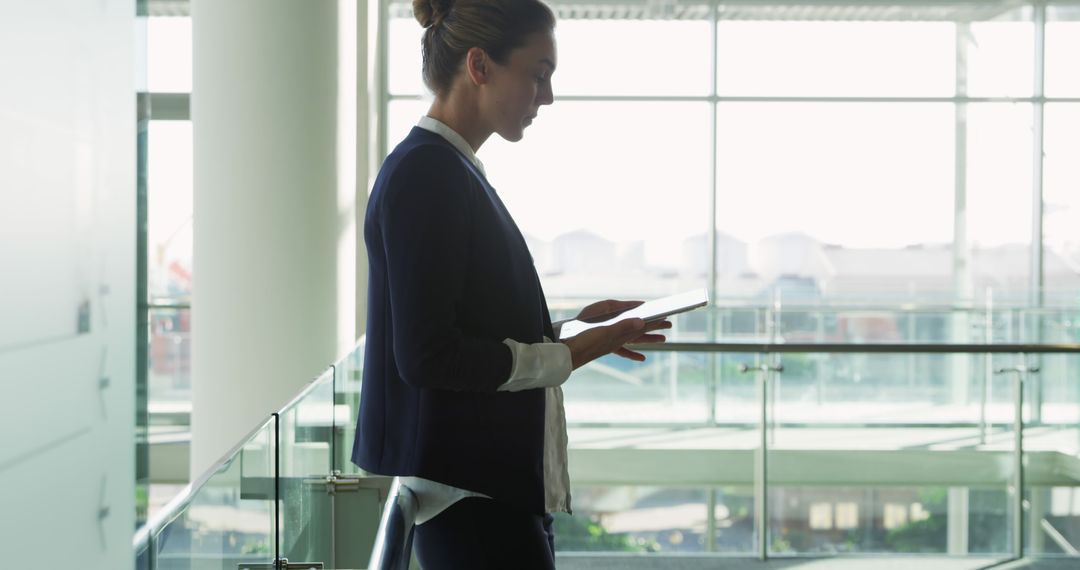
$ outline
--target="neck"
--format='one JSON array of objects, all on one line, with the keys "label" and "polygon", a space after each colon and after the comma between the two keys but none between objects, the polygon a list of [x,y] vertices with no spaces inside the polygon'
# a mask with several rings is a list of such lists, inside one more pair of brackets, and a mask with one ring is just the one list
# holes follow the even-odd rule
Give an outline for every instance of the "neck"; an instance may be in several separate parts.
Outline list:
[{"label": "neck", "polygon": [[482,145],[493,132],[482,125],[478,108],[474,100],[469,98],[457,95],[462,89],[453,89],[447,96],[438,95],[426,115],[445,124],[463,137],[475,154]]}]

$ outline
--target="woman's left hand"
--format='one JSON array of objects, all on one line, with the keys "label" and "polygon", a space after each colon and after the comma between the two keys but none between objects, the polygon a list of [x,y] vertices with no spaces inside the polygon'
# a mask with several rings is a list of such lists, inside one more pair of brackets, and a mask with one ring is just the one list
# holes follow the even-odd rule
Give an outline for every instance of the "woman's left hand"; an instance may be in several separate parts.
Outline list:
[{"label": "woman's left hand", "polygon": [[641,305],[644,301],[622,301],[609,299],[590,304],[581,310],[575,318],[577,320],[590,323],[600,322],[611,319],[628,310]]},{"label": "woman's left hand", "polygon": [[[596,302],[583,308],[575,318],[580,321],[592,323],[605,321],[616,317],[621,314],[642,304],[641,300],[625,301],[608,299]],[[666,337],[660,334],[649,334],[654,331],[672,328],[671,322],[664,320],[647,323],[642,335],[630,340],[627,344],[643,344],[662,343],[666,341]],[[633,351],[621,346],[612,353],[621,357],[640,362],[646,359],[645,355],[639,352]]]}]

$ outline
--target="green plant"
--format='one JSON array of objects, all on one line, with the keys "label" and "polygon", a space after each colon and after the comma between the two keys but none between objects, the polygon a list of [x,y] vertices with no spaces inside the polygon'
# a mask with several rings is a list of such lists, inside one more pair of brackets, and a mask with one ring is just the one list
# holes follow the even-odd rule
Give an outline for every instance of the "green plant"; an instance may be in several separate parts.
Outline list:
[{"label": "green plant", "polygon": [[555,515],[554,531],[556,545],[559,550],[572,551],[644,552],[654,552],[659,550],[659,545],[655,540],[635,538],[625,534],[611,534],[597,522],[585,516],[573,516],[560,513]]}]

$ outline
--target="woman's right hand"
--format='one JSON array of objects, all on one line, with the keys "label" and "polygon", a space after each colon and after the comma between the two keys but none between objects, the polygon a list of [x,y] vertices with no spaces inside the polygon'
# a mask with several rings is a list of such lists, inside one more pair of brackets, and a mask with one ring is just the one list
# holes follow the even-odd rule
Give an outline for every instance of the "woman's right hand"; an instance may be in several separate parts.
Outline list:
[{"label": "woman's right hand", "polygon": [[636,344],[665,342],[666,338],[662,335],[649,333],[656,330],[670,328],[670,321],[662,320],[647,323],[638,317],[619,321],[611,325],[593,328],[562,341],[570,349],[572,369],[576,369],[600,357],[613,353],[632,360],[641,361],[645,360],[645,355],[626,349],[624,345],[632,342]]}]

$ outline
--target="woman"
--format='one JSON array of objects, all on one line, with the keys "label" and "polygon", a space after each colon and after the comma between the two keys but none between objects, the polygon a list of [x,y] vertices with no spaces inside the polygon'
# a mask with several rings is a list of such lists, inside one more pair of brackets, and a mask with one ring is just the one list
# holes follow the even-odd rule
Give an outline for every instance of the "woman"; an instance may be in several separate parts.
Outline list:
[{"label": "woman", "polygon": [[[561,388],[573,369],[611,352],[640,362],[645,357],[624,347],[626,343],[661,342],[664,338],[651,332],[671,324],[628,319],[560,342],[523,236],[485,176],[475,152],[495,132],[508,141],[519,141],[541,106],[553,103],[551,76],[556,67],[553,13],[538,0],[414,0],[414,13],[423,27],[423,77],[436,96],[428,113],[386,159],[369,198],[364,231],[370,263],[367,338],[363,384],[353,462],[369,472],[397,476],[418,495],[419,509],[414,548],[424,570],[443,568],[554,568],[554,549],[550,512],[570,511],[565,422]],[[585,308],[577,318],[585,320],[608,317],[634,306],[637,302],[604,301]]]}]

